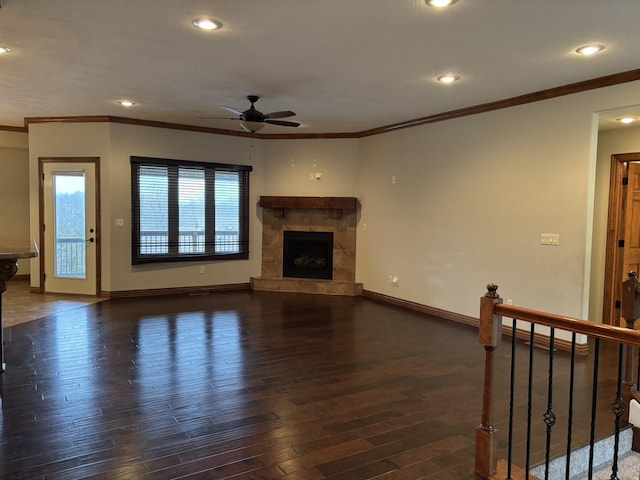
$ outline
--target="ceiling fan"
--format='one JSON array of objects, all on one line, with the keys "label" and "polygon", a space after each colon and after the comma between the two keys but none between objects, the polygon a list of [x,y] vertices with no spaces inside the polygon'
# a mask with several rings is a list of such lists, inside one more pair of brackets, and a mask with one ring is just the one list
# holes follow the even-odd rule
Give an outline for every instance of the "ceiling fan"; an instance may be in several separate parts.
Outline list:
[{"label": "ceiling fan", "polygon": [[280,111],[264,114],[256,109],[254,105],[260,97],[256,95],[248,95],[247,98],[251,104],[249,109],[242,112],[226,106],[221,107],[234,114],[239,116],[231,120],[239,120],[241,128],[252,134],[262,129],[266,123],[276,125],[291,127],[298,127],[300,123],[277,119],[290,117],[297,115],[292,111]]}]

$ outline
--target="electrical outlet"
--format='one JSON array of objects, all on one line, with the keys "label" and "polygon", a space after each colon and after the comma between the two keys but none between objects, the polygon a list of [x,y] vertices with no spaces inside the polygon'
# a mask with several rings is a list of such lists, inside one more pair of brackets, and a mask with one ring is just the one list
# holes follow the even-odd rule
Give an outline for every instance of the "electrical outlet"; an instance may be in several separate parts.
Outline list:
[{"label": "electrical outlet", "polygon": [[506,302],[507,305],[513,305],[513,299],[507,299]]},{"label": "electrical outlet", "polygon": [[396,287],[399,286],[399,277],[397,276],[393,276],[392,279],[392,285]]},{"label": "electrical outlet", "polygon": [[200,274],[204,274],[206,271],[206,267],[204,266],[200,266],[199,274],[200,272]]}]

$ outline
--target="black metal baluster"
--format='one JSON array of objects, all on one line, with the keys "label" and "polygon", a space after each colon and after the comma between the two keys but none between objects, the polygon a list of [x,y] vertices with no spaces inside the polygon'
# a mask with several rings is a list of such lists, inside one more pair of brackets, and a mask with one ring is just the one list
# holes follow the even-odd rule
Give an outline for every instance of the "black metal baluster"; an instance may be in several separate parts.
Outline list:
[{"label": "black metal baluster", "polygon": [[527,427],[526,454],[525,480],[529,480],[530,461],[531,433],[532,399],[533,369],[533,354],[535,334],[535,324],[531,323],[530,331],[529,354],[528,393]]},{"label": "black metal baluster", "polygon": [[626,354],[626,345],[620,344],[619,348],[618,371],[617,393],[615,401],[611,404],[615,417],[615,427],[614,446],[612,470],[610,478],[612,480],[620,480],[617,475],[618,469],[618,454],[620,430],[622,417],[626,410],[626,406],[622,398],[622,389],[624,373],[624,369],[623,367]]},{"label": "black metal baluster", "polygon": [[593,462],[595,439],[596,413],[597,393],[599,363],[600,343],[600,339],[596,337],[594,348],[594,362],[593,373],[592,396],[592,408],[591,415],[589,459],[588,480],[592,480],[593,476]]},{"label": "black metal baluster", "polygon": [[514,402],[515,385],[516,343],[517,320],[514,317],[512,327],[511,363],[510,382],[510,394],[509,417],[508,448],[507,473],[506,480],[512,480],[511,473],[512,475],[512,462],[513,440],[513,424]]},{"label": "black metal baluster", "polygon": [[572,333],[571,354],[569,389],[568,415],[566,460],[565,469],[565,480],[570,480],[570,470],[572,438],[572,426],[573,412],[574,390],[575,368],[576,338],[576,332]]},{"label": "black metal baluster", "polygon": [[552,429],[556,421],[556,416],[553,411],[553,376],[555,329],[551,327],[550,334],[549,357],[548,380],[548,386],[547,409],[543,417],[546,427],[546,437],[545,460],[545,479],[549,479],[549,473],[550,451]]}]

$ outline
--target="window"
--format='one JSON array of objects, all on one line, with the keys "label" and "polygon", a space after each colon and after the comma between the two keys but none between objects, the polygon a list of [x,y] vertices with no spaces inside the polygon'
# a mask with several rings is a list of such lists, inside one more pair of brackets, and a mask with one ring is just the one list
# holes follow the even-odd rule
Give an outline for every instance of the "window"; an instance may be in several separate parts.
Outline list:
[{"label": "window", "polygon": [[249,222],[248,203],[250,166],[170,160],[131,156],[132,212],[132,264],[156,262],[227,259],[247,259],[249,253],[248,226]]}]

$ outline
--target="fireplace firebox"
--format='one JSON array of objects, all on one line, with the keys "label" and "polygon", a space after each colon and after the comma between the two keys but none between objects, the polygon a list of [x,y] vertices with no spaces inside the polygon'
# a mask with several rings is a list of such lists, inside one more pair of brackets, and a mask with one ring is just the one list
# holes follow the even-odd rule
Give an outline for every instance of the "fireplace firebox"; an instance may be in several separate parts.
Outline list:
[{"label": "fireplace firebox", "polygon": [[332,280],[333,275],[333,232],[288,231],[284,231],[283,260],[283,277],[322,279]]}]

